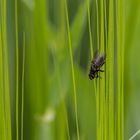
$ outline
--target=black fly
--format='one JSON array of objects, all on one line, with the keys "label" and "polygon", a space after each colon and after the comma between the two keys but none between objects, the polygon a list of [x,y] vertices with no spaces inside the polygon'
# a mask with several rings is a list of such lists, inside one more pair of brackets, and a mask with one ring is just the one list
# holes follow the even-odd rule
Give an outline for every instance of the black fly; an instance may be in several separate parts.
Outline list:
[{"label": "black fly", "polygon": [[99,77],[98,72],[103,72],[105,71],[100,69],[101,67],[105,62],[106,57],[105,52],[102,56],[98,50],[95,54],[94,59],[92,60],[89,74],[89,79],[91,80],[95,78],[98,78]]}]

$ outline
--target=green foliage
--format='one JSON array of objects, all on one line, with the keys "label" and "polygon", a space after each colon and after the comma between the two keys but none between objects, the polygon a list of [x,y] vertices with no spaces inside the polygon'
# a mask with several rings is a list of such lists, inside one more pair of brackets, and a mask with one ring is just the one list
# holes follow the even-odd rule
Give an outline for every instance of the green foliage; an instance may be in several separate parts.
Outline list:
[{"label": "green foliage", "polygon": [[[139,98],[140,66],[138,62],[140,47],[139,48],[140,25],[140,4],[139,0],[117,0],[115,1],[109,0],[28,0],[1,0],[0,3],[0,140],[92,140],[120,140],[129,139],[136,131],[140,129],[140,122],[138,109],[139,103]],[[106,53],[106,64],[101,68],[106,71],[100,74],[101,78],[89,80],[88,75],[90,64],[96,50],[100,50],[101,53]],[[139,134],[136,138],[140,138]]]}]

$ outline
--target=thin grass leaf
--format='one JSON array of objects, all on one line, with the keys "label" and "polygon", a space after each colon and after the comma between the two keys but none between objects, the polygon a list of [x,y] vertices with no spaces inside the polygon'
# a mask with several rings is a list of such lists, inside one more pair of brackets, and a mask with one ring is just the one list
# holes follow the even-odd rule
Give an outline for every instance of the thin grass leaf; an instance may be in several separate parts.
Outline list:
[{"label": "thin grass leaf", "polygon": [[122,86],[121,93],[121,139],[124,140],[125,136],[124,138],[124,67],[125,69],[124,63],[125,49],[125,24],[126,24],[125,20],[126,6],[125,7],[126,3],[125,0],[122,0],[121,8],[122,16],[122,20],[121,18],[122,24],[121,22],[122,32],[122,52],[121,50],[122,56],[121,54],[122,58],[121,57],[122,61],[122,64],[121,62],[122,66],[122,70],[121,81]]},{"label": "thin grass leaf", "polygon": [[121,2],[119,1],[117,1],[117,44],[118,42],[117,47],[117,51],[118,49],[117,55],[118,61],[117,59],[118,64],[117,62],[118,70],[118,78],[117,82],[118,81],[117,85],[118,85],[117,93],[118,97],[116,98],[118,98],[117,107],[118,114],[117,119],[118,128],[117,129],[117,135],[119,139],[123,139],[124,135],[123,137],[122,131],[123,125],[121,120],[123,115],[122,109],[123,107],[123,82],[122,84],[123,80],[123,73],[122,68],[123,70],[122,66],[123,68],[122,62],[123,64],[123,55],[124,51],[123,50],[124,46],[122,46],[123,44],[122,36],[121,32],[122,30],[121,26],[122,28],[122,24],[121,21],[122,23],[121,15],[122,17],[121,6]]},{"label": "thin grass leaf", "polygon": [[[47,45],[48,45],[47,23],[47,18],[46,20],[47,14],[46,8],[47,6],[47,1],[45,0],[40,1],[36,0],[35,1],[35,9],[33,15],[34,27],[32,45],[33,56],[32,63],[34,65],[32,65],[36,70],[34,74],[37,76],[31,75],[35,78],[36,82],[35,84],[36,86],[36,99],[34,99],[38,101],[37,109],[36,107],[35,112],[44,112],[44,110],[49,103],[48,98],[48,77],[47,72],[48,72],[47,68],[48,60],[47,50],[48,51]],[[42,84],[42,79],[44,79],[44,84]],[[30,67],[31,72],[32,71],[32,67]],[[34,84],[32,81],[32,79],[31,78],[31,83]],[[43,74],[43,73],[45,73],[45,78]],[[32,90],[34,90],[33,88],[32,86]],[[32,96],[34,96],[33,94]]]},{"label": "thin grass leaf", "polygon": [[16,139],[18,140],[19,138],[19,110],[18,112],[19,108],[19,55],[18,50],[19,52],[18,45],[18,8],[17,10],[18,6],[17,0],[15,0],[15,32],[16,38],[15,36],[16,40]]},{"label": "thin grass leaf", "polygon": [[133,140],[138,134],[139,136],[140,130],[139,130],[129,138],[129,140]]},{"label": "thin grass leaf", "polygon": [[93,58],[93,44],[92,35],[91,26],[90,13],[90,0],[87,0],[87,4],[88,14],[88,26],[89,30],[90,44],[90,49],[91,61]]},{"label": "thin grass leaf", "polygon": [[24,138],[24,128],[23,130],[24,126],[24,90],[25,86],[24,88],[25,76],[25,49],[26,43],[25,45],[26,41],[25,43],[26,39],[25,41],[26,37],[24,32],[23,37],[23,56],[22,60],[23,58],[22,65],[22,98],[21,96],[22,100],[21,103],[22,101],[21,106],[21,140],[25,139]]},{"label": "thin grass leaf", "polygon": [[[105,75],[103,72],[102,74],[100,74],[102,78],[102,79],[99,80],[99,88],[100,86],[99,93],[100,98],[99,96],[100,102],[100,131],[101,137],[99,137],[103,140],[104,138],[104,129],[105,131],[104,126],[105,116],[104,111],[105,113],[104,109],[105,110],[104,106],[105,108],[105,77],[104,79]],[[101,21],[100,28],[100,49],[101,53],[104,53],[105,48],[104,44],[105,40],[104,33],[104,1],[100,1],[100,23]],[[106,68],[104,66],[103,65],[102,69]]]},{"label": "thin grass leaf", "polygon": [[6,14],[6,1],[4,0],[5,1],[1,1],[1,18],[2,20],[1,25],[2,39],[1,37],[3,44],[3,68],[4,66],[3,71],[4,78],[3,80],[4,90],[3,88],[4,94],[4,98],[5,100],[4,99],[5,112],[4,110],[5,118],[5,124],[6,136],[6,140],[11,140],[11,116],[10,103],[10,99],[9,84],[9,80],[8,65],[8,56],[7,41],[7,31],[6,33],[7,29]]},{"label": "thin grass leaf", "polygon": [[[105,138],[103,139],[108,140],[108,136],[109,132],[108,127],[109,117],[108,112],[109,114],[108,107],[108,101],[109,103],[108,96],[109,98],[108,93],[108,89],[109,83],[108,76],[108,72],[109,66],[108,68],[108,63],[106,63],[105,68],[105,95],[104,99],[105,97],[105,102],[104,107],[105,105],[105,111],[104,109],[105,113],[104,111],[105,115],[105,125],[104,123],[105,127],[104,125],[105,134]],[[108,1],[104,0],[104,13],[105,27],[105,52],[107,55],[107,45],[108,43],[107,40],[108,42],[107,37],[107,12],[106,11],[107,7],[107,3],[106,2]]]},{"label": "thin grass leaf", "polygon": [[121,98],[120,100],[121,94],[121,39],[120,32],[121,34],[120,24],[121,20],[120,17],[121,19],[120,10],[120,0],[118,0],[116,4],[117,14],[116,19],[117,17],[117,25],[116,23],[117,27],[117,119],[116,126],[117,124],[116,128],[117,127],[116,131],[117,129],[117,133],[116,133],[118,137],[118,139],[121,139],[121,132],[120,128],[121,124],[120,120],[121,122],[120,118],[121,112],[120,113],[121,109],[121,105],[120,107],[121,103]]},{"label": "thin grass leaf", "polygon": [[108,104],[109,110],[109,136],[109,140],[111,140],[115,139],[114,134],[115,129],[114,122],[114,3],[113,1],[109,1],[109,23],[108,27],[109,25],[108,36],[108,46],[107,50],[108,54],[109,57],[107,62],[105,63],[108,63],[109,67],[108,71],[109,75],[108,74],[109,78],[109,88],[108,86],[109,96]]},{"label": "thin grass leaf", "polygon": [[[124,11],[122,5],[122,1],[118,0],[116,4],[116,9],[117,13],[116,18],[117,22],[116,26],[117,30],[117,69],[118,67],[117,72],[117,79],[118,77],[117,82],[117,126],[118,124],[117,129],[117,134],[116,132],[118,139],[123,140],[124,138],[124,132],[123,128],[124,130],[123,122],[124,124],[123,119],[123,110],[124,112],[123,107],[123,77],[124,73],[123,75],[124,55],[124,19],[125,19],[124,15]],[[123,0],[123,7],[124,6],[124,2]],[[123,31],[123,33],[120,32]],[[123,14],[123,18],[122,16]]]},{"label": "thin grass leaf", "polygon": [[[96,114],[96,128],[97,126],[96,130],[97,140],[100,140],[100,117],[99,119],[100,113],[100,112],[99,108],[100,110],[99,105],[100,101],[99,94],[99,80],[97,80],[97,86],[96,90],[97,88],[96,93],[97,91],[96,100],[96,111],[97,109]],[[98,0],[96,0],[96,20],[97,24],[96,22],[97,26],[96,28],[97,30],[97,35],[96,33],[97,39],[97,50],[99,50],[99,11],[98,7],[99,5]]]},{"label": "thin grass leaf", "polygon": [[2,39],[1,32],[2,34],[1,29],[1,23],[0,25],[0,82],[1,80],[0,85],[0,115],[1,113],[0,118],[0,132],[1,136],[0,134],[0,139],[5,140],[6,140],[6,133],[5,126],[6,128],[5,124],[5,120],[4,105],[4,99],[3,94],[4,96],[3,86],[4,88],[3,81],[3,60],[2,45]]},{"label": "thin grass leaf", "polygon": [[[89,30],[90,42],[90,56],[92,61],[93,57],[93,52],[96,52],[94,51],[93,50],[93,42],[92,37],[93,39],[92,35],[91,26],[90,13],[90,0],[87,0],[87,4],[88,14],[88,26]],[[96,87],[96,84],[94,80],[94,90],[96,101],[96,111],[98,112],[98,95]],[[99,117],[97,112],[96,114],[96,128],[98,129],[98,116]],[[97,131],[96,136],[97,138],[98,136],[98,131],[97,129],[96,133]]]},{"label": "thin grass leaf", "polygon": [[71,66],[72,76],[73,88],[74,100],[74,104],[76,119],[76,126],[77,136],[77,140],[80,140],[79,127],[78,121],[77,102],[76,88],[75,77],[74,68],[73,59],[72,50],[72,46],[71,42],[72,44],[71,39],[70,29],[69,20],[68,13],[67,4],[67,0],[65,0],[65,6],[66,20],[67,28],[68,36],[68,40],[69,46],[68,44],[69,48],[70,58]]}]

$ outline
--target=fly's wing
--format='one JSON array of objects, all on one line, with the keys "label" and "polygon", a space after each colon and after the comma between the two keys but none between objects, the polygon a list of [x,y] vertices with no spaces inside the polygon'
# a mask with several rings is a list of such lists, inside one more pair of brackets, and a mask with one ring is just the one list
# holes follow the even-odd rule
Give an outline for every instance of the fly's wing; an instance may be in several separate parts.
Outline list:
[{"label": "fly's wing", "polygon": [[100,54],[99,50],[96,50],[94,54],[94,56],[92,62],[93,63],[95,63],[95,60],[98,59],[98,58]]},{"label": "fly's wing", "polygon": [[94,65],[95,63],[96,67],[101,67],[105,62],[106,56],[105,52],[103,55],[100,55],[100,53],[95,57],[94,61]]},{"label": "fly's wing", "polygon": [[95,54],[94,52],[94,60],[96,60],[100,54],[99,50],[96,50]]}]

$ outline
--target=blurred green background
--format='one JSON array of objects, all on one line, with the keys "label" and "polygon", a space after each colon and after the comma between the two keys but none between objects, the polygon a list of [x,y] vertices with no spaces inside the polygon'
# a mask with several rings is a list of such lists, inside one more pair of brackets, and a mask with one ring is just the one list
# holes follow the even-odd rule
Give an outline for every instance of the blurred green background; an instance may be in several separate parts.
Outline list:
[{"label": "blurred green background", "polygon": [[[88,10],[90,10],[90,18],[93,53],[98,47],[98,32],[97,28],[102,24],[100,20],[97,22],[97,0],[67,0],[67,8],[66,10],[65,0],[0,0],[0,70],[0,140],[77,140],[77,128],[76,124],[78,123],[80,140],[96,140],[96,112],[97,114],[95,99],[94,81],[90,81],[88,76],[91,60],[89,25]],[[125,26],[121,28],[121,33],[125,31],[124,60],[124,124],[125,140],[128,140],[134,133],[140,129],[140,113],[139,109],[140,91],[140,64],[139,60],[140,48],[139,42],[140,34],[140,0],[125,0],[125,17],[120,17],[121,20],[125,20]],[[110,0],[103,0],[107,4],[106,11],[108,16],[109,10],[109,4]],[[100,3],[103,2],[98,0],[99,20],[100,18]],[[70,45],[72,48],[72,55],[73,61],[71,61],[70,52]],[[67,24],[66,14],[68,11],[69,24]],[[114,15],[114,23],[116,26],[117,23]],[[135,138],[140,140],[140,134]],[[114,0],[114,8],[117,0]],[[74,87],[76,87],[76,92],[74,91]],[[114,35],[116,31],[114,28]],[[73,77],[73,73],[74,71],[74,80]]]}]

